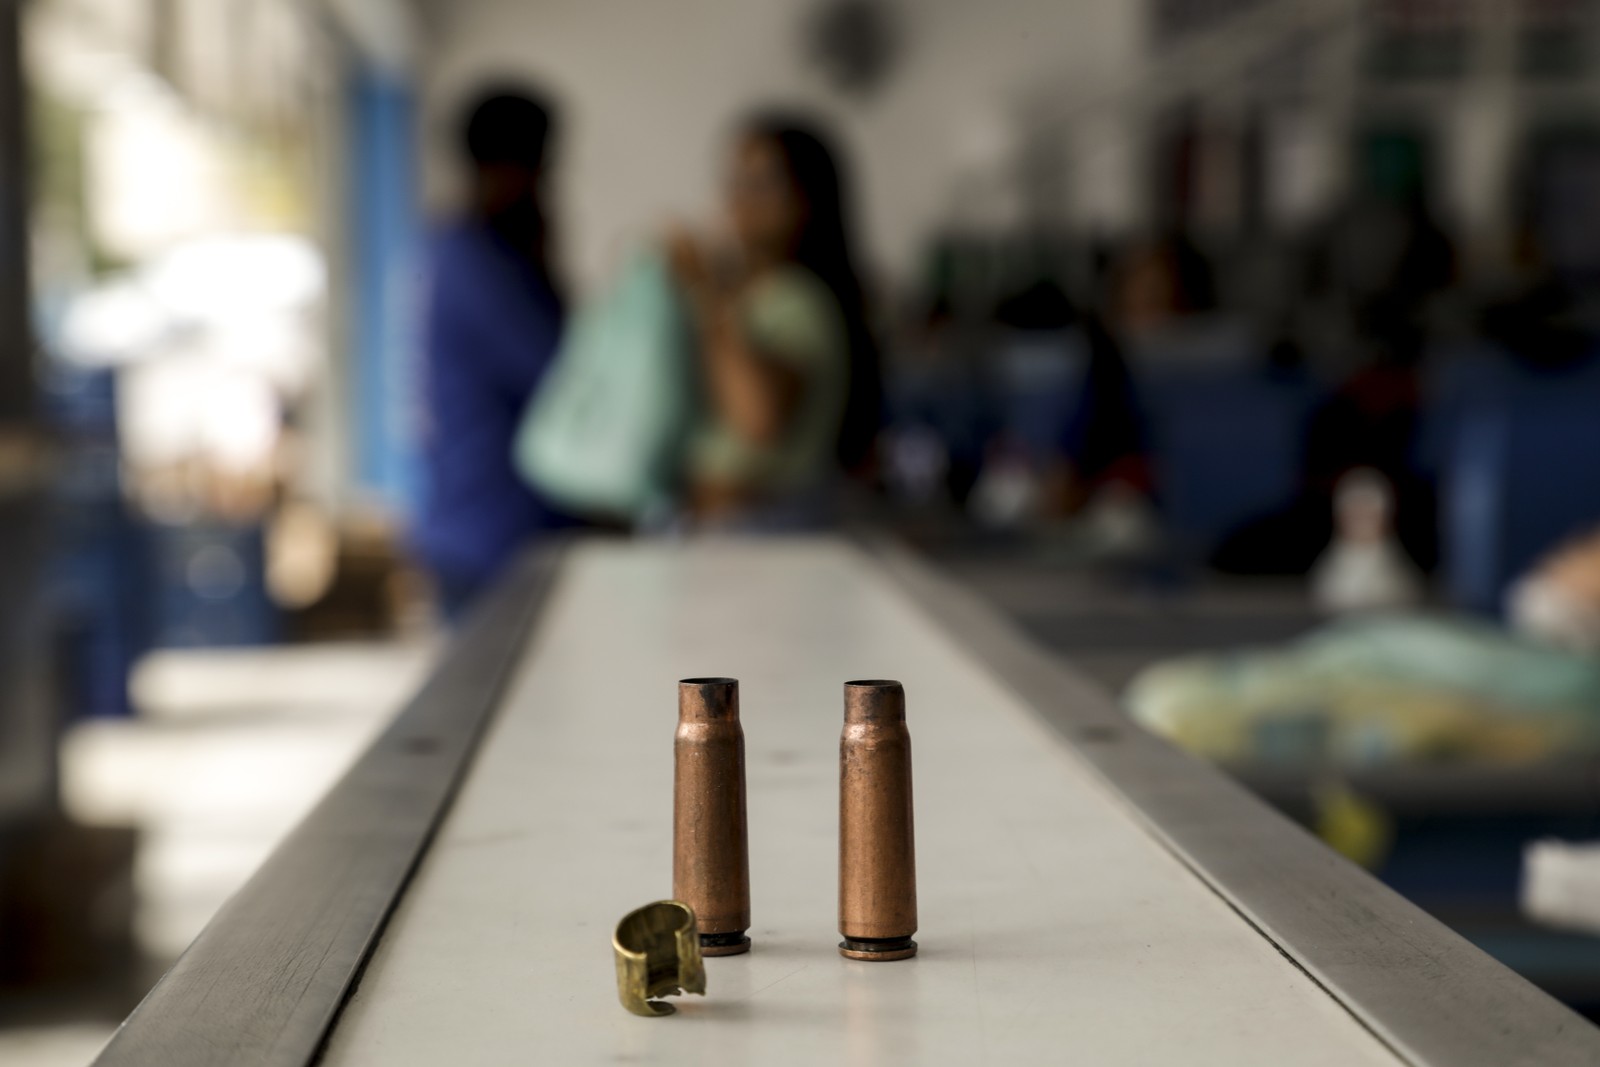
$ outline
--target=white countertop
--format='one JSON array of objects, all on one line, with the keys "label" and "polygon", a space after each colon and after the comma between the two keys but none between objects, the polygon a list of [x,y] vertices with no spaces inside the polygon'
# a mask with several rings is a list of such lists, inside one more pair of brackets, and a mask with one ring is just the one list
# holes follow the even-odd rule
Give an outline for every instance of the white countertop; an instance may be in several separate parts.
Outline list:
[{"label": "white countertop", "polygon": [[[1149,835],[1050,729],[854,550],[831,542],[777,541],[660,545],[588,544],[573,551],[514,684],[455,804],[333,1033],[326,1065],[639,1064],[1018,1064],[1361,1065],[1399,1062],[1383,1045]],[[672,742],[679,677],[739,677],[747,745],[754,948],[750,955],[706,960],[708,996],[676,998],[679,1014],[657,1020],[631,1016],[617,1002],[609,934],[624,912],[671,892]],[[895,677],[905,684],[915,760],[920,956],[898,964],[847,962],[836,953],[837,749],[845,679]]]}]

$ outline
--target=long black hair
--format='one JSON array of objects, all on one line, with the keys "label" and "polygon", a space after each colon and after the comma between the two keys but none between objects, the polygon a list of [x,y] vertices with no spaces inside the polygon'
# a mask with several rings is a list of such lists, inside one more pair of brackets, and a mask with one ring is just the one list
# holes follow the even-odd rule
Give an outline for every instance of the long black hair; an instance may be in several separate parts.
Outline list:
[{"label": "long black hair", "polygon": [[838,460],[846,470],[857,470],[868,458],[882,421],[882,382],[877,348],[867,324],[865,299],[851,252],[848,207],[837,157],[815,126],[798,116],[780,112],[763,112],[744,122],[743,137],[770,141],[780,149],[793,182],[805,203],[804,222],[794,250],[794,259],[817,276],[833,293],[843,317],[849,351],[849,387],[848,402],[837,445]]}]

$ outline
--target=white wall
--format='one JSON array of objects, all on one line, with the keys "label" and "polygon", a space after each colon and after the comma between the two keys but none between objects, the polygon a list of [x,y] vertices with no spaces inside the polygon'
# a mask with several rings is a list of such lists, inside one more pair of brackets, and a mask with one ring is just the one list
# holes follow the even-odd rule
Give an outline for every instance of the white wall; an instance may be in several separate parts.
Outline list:
[{"label": "white wall", "polygon": [[[706,219],[716,206],[723,142],[731,122],[754,103],[804,103],[836,117],[856,179],[857,204],[867,256],[878,269],[901,275],[913,266],[926,233],[941,222],[1010,212],[1006,188],[971,176],[1002,173],[1014,152],[1021,119],[1044,100],[1065,110],[1108,84],[1123,84],[1142,50],[1139,2],[1123,0],[901,0],[905,43],[892,78],[878,95],[859,105],[841,99],[808,66],[801,52],[799,25],[812,5],[806,0],[438,0],[425,6],[422,53],[426,191],[435,209],[450,201],[455,166],[451,136],[458,106],[488,77],[513,74],[536,78],[561,97],[567,113],[557,175],[560,240],[569,278],[586,286],[607,275],[623,248],[676,216]],[[1124,222],[1134,194],[1104,130],[1096,130],[1095,189],[1070,191],[1078,214]]]}]

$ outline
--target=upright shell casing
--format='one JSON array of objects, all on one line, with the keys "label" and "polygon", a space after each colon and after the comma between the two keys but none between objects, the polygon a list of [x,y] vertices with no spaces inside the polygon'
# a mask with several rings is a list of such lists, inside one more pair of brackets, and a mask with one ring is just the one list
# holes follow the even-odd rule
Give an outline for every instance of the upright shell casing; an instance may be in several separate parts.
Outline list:
[{"label": "upright shell casing", "polygon": [[865,680],[845,683],[845,717],[840,750],[839,929],[844,938],[839,951],[848,958],[875,961],[906,959],[916,954],[917,911],[913,819],[911,744],[905,718],[905,695],[899,682],[884,680]]},{"label": "upright shell casing", "polygon": [[739,715],[738,681],[728,678],[693,678],[679,681],[679,720],[675,742],[673,897],[688,904],[697,916],[703,956],[735,955],[749,950],[750,903],[744,741]]}]

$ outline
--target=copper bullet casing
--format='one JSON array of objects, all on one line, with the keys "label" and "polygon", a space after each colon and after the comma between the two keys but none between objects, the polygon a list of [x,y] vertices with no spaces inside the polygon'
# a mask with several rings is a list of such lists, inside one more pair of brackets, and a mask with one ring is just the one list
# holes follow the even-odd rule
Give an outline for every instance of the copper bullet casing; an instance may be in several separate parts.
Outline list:
[{"label": "copper bullet casing", "polygon": [[905,721],[905,698],[901,683],[887,680],[865,680],[845,683],[845,717],[840,749],[839,930],[845,939],[840,946],[841,955],[854,959],[880,961],[904,959],[915,955],[917,919],[910,736]]},{"label": "copper bullet casing", "polygon": [[750,900],[744,748],[737,680],[727,678],[695,678],[679,681],[679,720],[675,741],[674,836],[673,897],[688,904],[697,915],[703,956],[722,956],[749,951]]}]

